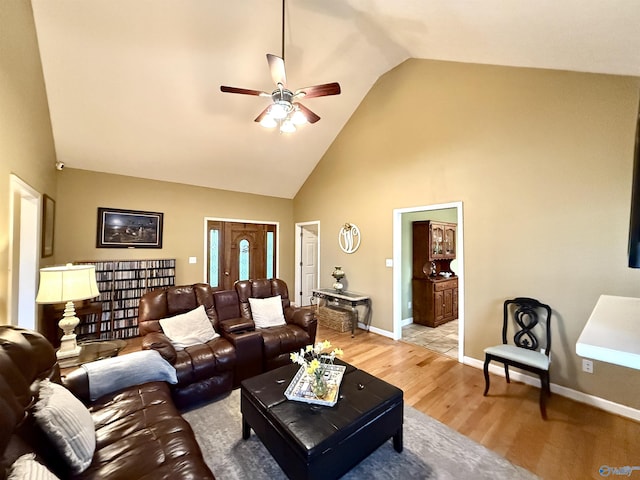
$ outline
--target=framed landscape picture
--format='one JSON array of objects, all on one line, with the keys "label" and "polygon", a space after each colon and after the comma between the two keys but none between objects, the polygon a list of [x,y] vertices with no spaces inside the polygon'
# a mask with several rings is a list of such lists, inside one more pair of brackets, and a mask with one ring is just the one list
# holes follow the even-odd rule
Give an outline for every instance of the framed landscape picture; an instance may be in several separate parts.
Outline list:
[{"label": "framed landscape picture", "polygon": [[96,248],[162,248],[163,213],[116,209],[99,207],[98,211]]}]

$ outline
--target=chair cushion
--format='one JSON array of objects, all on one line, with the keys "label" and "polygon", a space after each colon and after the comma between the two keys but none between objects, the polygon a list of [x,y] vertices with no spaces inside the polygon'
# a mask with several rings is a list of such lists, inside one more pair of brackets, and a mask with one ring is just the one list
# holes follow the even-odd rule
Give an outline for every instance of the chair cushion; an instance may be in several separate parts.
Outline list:
[{"label": "chair cushion", "polygon": [[550,362],[549,357],[540,352],[519,347],[512,345],[503,344],[486,348],[484,351],[487,354],[518,362],[529,366],[543,370],[548,370]]}]

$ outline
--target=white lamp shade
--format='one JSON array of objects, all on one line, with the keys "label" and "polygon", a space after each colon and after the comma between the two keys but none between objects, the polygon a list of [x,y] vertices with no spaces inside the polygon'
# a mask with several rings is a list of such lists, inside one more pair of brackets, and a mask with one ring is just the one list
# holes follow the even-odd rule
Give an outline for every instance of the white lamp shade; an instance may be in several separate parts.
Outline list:
[{"label": "white lamp shade", "polygon": [[64,303],[70,301],[84,300],[98,296],[100,293],[97,285],[94,265],[76,265],[68,264],[64,266],[49,267],[40,269],[40,284],[36,299],[37,303],[51,304],[56,303]]}]

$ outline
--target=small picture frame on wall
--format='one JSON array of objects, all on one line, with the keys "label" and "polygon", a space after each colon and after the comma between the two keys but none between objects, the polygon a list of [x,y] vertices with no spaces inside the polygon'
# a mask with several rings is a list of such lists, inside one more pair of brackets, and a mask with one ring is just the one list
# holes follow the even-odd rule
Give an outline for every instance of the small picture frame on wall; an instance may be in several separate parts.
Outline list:
[{"label": "small picture frame on wall", "polygon": [[54,236],[55,214],[55,202],[52,198],[45,194],[43,194],[42,210],[41,257],[49,257],[53,255],[54,251]]},{"label": "small picture frame on wall", "polygon": [[163,218],[163,213],[98,207],[96,248],[162,248]]}]

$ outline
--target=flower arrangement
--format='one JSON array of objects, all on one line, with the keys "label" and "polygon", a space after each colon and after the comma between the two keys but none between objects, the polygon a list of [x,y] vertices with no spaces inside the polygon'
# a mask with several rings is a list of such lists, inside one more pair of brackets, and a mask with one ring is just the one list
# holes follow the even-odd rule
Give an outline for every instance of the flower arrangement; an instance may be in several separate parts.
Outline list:
[{"label": "flower arrangement", "polygon": [[290,353],[291,360],[305,368],[305,370],[311,381],[312,388],[315,394],[318,398],[322,398],[327,392],[327,385],[324,376],[327,366],[333,364],[336,356],[343,356],[343,351],[338,348],[333,349],[330,353],[324,353],[331,348],[331,343],[327,340],[312,345],[309,345],[297,352]]}]

